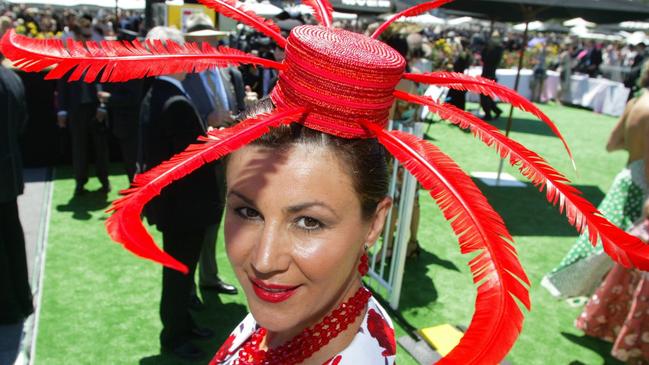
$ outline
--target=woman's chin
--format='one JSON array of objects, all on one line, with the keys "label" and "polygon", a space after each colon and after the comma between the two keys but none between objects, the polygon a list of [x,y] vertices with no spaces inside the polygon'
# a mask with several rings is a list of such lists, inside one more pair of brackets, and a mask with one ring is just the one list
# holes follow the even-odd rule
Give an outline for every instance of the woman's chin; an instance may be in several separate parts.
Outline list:
[{"label": "woman's chin", "polygon": [[251,290],[250,292],[246,291],[248,305],[250,311],[258,325],[272,332],[283,332],[289,330],[298,326],[302,317],[300,307],[304,306],[304,302],[298,298],[293,298],[277,303],[269,302],[260,298]]},{"label": "woman's chin", "polygon": [[266,329],[270,332],[282,333],[296,328],[301,322],[299,314],[294,310],[275,310],[265,307],[263,304],[256,308],[251,306],[250,310],[258,325]]}]

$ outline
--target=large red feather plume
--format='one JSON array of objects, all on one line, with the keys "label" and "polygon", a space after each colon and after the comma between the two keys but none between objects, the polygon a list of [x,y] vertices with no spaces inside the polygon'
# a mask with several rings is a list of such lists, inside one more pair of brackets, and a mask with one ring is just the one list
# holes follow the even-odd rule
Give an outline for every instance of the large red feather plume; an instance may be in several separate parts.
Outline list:
[{"label": "large red feather plume", "polygon": [[371,38],[377,39],[391,24],[397,20],[402,17],[406,17],[415,16],[421,14],[425,12],[439,7],[445,4],[454,1],[452,0],[436,0],[434,1],[430,1],[414,6],[394,15],[389,18],[382,24],[379,27],[371,36]]},{"label": "large red feather plume", "polygon": [[215,48],[204,42],[201,48],[195,43],[187,43],[179,45],[171,41],[148,40],[143,44],[136,40],[131,42],[121,41],[83,42],[68,40],[66,48],[60,39],[39,40],[16,34],[13,29],[5,34],[0,42],[0,51],[14,62],[14,66],[29,72],[39,72],[53,65],[45,79],[59,79],[73,69],[68,81],[76,81],[82,77],[87,82],[93,82],[101,72],[101,82],[120,82],[139,78],[184,72],[201,72],[208,68],[244,64],[256,64],[271,68],[284,69],[284,64],[250,55],[235,49],[224,47]]},{"label": "large red feather plume", "polygon": [[324,26],[330,28],[332,24],[333,14],[333,8],[328,0],[302,0],[303,4],[313,8],[315,18]]},{"label": "large red feather plume", "polygon": [[187,273],[187,267],[164,252],[155,243],[142,224],[140,219],[143,207],[167,186],[189,174],[205,164],[218,159],[251,142],[268,132],[269,128],[294,121],[305,112],[303,108],[280,109],[268,114],[263,114],[247,120],[227,129],[210,131],[207,137],[201,137],[202,143],[190,145],[186,150],[145,173],[136,176],[130,188],[122,192],[125,196],[115,201],[109,211],[115,211],[106,222],[107,231],[113,240],[120,243],[127,249],[139,256],[159,263],[173,269]]},{"label": "large red feather plume", "polygon": [[523,314],[515,299],[518,299],[529,311],[530,301],[528,289],[529,281],[519,261],[510,235],[501,218],[493,209],[472,180],[452,160],[433,145],[412,135],[397,131],[388,132],[369,122],[365,126],[375,133],[380,143],[411,172],[436,201],[457,236],[463,254],[479,252],[469,263],[474,282],[479,286],[472,321],[461,341],[439,364],[496,364],[505,356],[522,330]]},{"label": "large red feather plume", "polygon": [[409,80],[420,83],[432,84],[453,89],[473,92],[489,96],[493,98],[498,98],[503,101],[509,103],[518,108],[531,113],[539,118],[548,125],[555,135],[560,138],[569,156],[574,168],[575,166],[573,155],[564,138],[550,118],[546,115],[532,103],[515,91],[493,81],[482,77],[471,76],[460,73],[450,72],[431,72],[433,73],[419,74],[406,73],[403,77]]},{"label": "large red feather plume", "polygon": [[266,19],[245,8],[244,4],[240,3],[236,0],[199,0],[199,2],[205,6],[214,10],[232,19],[254,28],[258,31],[272,38],[281,48],[285,48],[287,41],[281,34],[280,28],[270,19]]},{"label": "large red feather plume", "polygon": [[518,167],[522,174],[530,180],[541,192],[545,187],[547,200],[558,207],[561,212],[565,212],[569,222],[581,233],[588,229],[590,242],[594,245],[601,241],[605,252],[615,261],[625,266],[634,266],[642,270],[649,270],[649,247],[637,238],[623,231],[608,221],[592,204],[582,197],[580,191],[569,185],[569,180],[547,163],[542,157],[518,143],[505,136],[494,127],[471,114],[448,104],[441,105],[430,98],[413,95],[396,90],[395,95],[399,99],[427,106],[434,113],[438,114],[442,118],[463,128],[468,128],[481,140],[486,144],[495,148],[503,159],[508,158],[511,165]]}]

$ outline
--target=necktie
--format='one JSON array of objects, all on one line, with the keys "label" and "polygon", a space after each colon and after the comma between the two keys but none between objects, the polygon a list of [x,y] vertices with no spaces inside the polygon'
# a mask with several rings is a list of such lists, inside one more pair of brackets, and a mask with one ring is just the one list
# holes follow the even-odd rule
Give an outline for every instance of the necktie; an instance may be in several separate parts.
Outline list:
[{"label": "necktie", "polygon": [[211,100],[210,100],[214,109],[218,111],[222,111],[223,110],[223,106],[220,102],[217,96],[216,91],[217,87],[212,76],[212,72],[210,70],[206,71],[204,75],[203,75],[209,89],[208,91],[210,96]]},{"label": "necktie", "polygon": [[220,103],[229,111],[231,110],[227,96],[222,78],[218,71],[210,71],[210,78],[214,78],[216,87],[216,95],[219,99]]},{"label": "necktie", "polygon": [[262,86],[263,96],[265,96],[269,93],[271,77],[271,71],[268,69],[263,68],[263,72],[262,81]]}]

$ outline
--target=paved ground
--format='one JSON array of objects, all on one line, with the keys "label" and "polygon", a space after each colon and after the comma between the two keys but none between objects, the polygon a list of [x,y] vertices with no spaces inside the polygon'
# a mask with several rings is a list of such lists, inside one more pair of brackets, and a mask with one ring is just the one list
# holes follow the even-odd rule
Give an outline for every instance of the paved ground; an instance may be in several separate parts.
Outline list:
[{"label": "paved ground", "polygon": [[[51,170],[47,168],[24,169],[25,185],[25,192],[18,200],[20,219],[24,230],[29,274],[36,308],[39,303],[41,267],[47,235],[47,225],[51,192]],[[20,331],[20,326],[0,326],[0,365],[12,365],[9,359],[14,357],[15,347],[22,336],[21,332],[25,333],[23,341],[21,355],[17,364],[27,363],[37,322],[38,314],[38,308],[35,309],[37,314],[31,316],[26,322],[24,331]]]},{"label": "paved ground", "polygon": [[43,232],[49,201],[49,186],[51,178],[50,170],[46,168],[24,169],[25,183],[25,193],[19,197],[19,203],[20,217],[25,235],[26,247],[30,277],[33,278],[36,263],[37,259],[36,255],[40,237]]}]

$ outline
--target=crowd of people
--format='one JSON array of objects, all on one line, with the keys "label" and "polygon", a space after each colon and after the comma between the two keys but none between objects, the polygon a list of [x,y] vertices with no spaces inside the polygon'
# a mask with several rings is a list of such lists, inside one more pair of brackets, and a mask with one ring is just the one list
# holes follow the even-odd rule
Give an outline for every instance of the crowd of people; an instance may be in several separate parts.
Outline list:
[{"label": "crowd of people", "polygon": [[[109,137],[118,140],[129,181],[182,151],[209,130],[230,127],[238,121],[250,105],[266,100],[278,80],[278,70],[262,67],[243,66],[211,69],[198,73],[183,73],[113,84],[58,81],[56,94],[57,125],[70,131],[76,197],[83,198],[89,177],[89,146],[93,151],[97,177],[102,185],[101,192],[107,195],[112,189],[108,177]],[[528,51],[528,66],[534,70],[533,99],[538,100],[547,70],[558,70],[562,81],[558,101],[569,94],[570,76],[576,72],[619,79],[633,91],[628,107],[612,134],[608,150],[624,149],[629,152],[629,162],[600,208],[613,223],[648,240],[646,214],[641,213],[646,194],[645,143],[643,138],[631,140],[630,136],[640,136],[649,121],[649,93],[636,96],[635,92],[649,88],[649,75],[639,73],[647,57],[645,44],[601,43],[554,35],[546,36],[536,44],[523,44],[520,34],[508,32],[472,33],[456,29],[430,30],[401,25],[392,27],[381,38],[407,59],[407,72],[420,73],[442,70],[463,73],[472,66],[482,67],[482,77],[497,81],[496,70],[511,60],[522,48]],[[207,355],[192,342],[197,338],[209,338],[214,334],[193,320],[192,311],[201,310],[202,304],[196,293],[196,286],[223,294],[237,294],[237,288],[219,279],[216,258],[217,237],[226,207],[226,177],[223,163],[218,161],[206,165],[168,189],[145,208],[145,216],[162,234],[164,250],[188,266],[190,276],[168,268],[163,270],[160,315],[163,325],[160,339],[161,349],[184,359],[199,359]],[[595,294],[576,324],[588,334],[615,342],[614,355],[631,364],[644,364],[649,358],[649,329],[645,330],[646,316],[647,274],[615,266],[598,251],[589,249],[588,237],[583,235],[559,267],[546,277],[544,284],[556,296],[569,297]],[[1,11],[0,24],[3,33],[10,29],[34,38],[55,38],[94,41],[109,39],[129,41],[142,37],[177,42],[207,42],[214,46],[227,45],[271,60],[282,61],[285,56],[283,49],[265,35],[243,28],[229,35],[217,31],[211,19],[203,14],[194,14],[187,19],[185,33],[173,28],[159,26],[145,32],[141,15],[123,12],[116,19],[113,13],[101,10],[93,15],[70,10],[35,9],[13,4]],[[24,105],[20,104],[22,90],[16,76],[3,66],[0,77],[11,97],[3,110],[10,111],[11,118],[3,118],[14,132],[11,141],[0,143],[0,147],[13,146],[12,156],[19,157],[14,141],[26,119]],[[8,196],[0,195],[0,224],[11,226],[12,235],[22,236],[17,218],[16,198],[22,191],[20,161],[11,163],[13,174],[7,181],[15,189]],[[0,317],[2,321],[21,320],[32,311],[27,281],[23,280],[11,311],[0,310],[1,314],[13,314],[12,318]],[[282,33],[286,35],[296,26],[313,21],[289,10],[276,18]],[[500,117],[502,111],[494,100],[481,95],[482,118],[487,121]],[[466,91],[450,90],[442,100],[464,110],[466,106]],[[409,256],[418,254],[417,228],[419,207],[418,202],[407,252]],[[417,112],[397,104],[391,111],[392,120],[410,120]],[[585,283],[576,288],[574,264],[587,258],[588,274],[579,275]],[[340,27],[370,34],[376,29],[375,24],[341,23]],[[402,82],[397,88],[422,94],[426,89],[413,82]],[[258,218],[259,213],[249,207],[236,214],[250,221]],[[18,277],[26,278],[26,267],[12,268]],[[384,218],[389,207],[379,202],[380,218]],[[382,224],[371,227],[370,233],[378,236]],[[24,252],[8,262],[24,262]],[[11,291],[3,280],[0,293]],[[234,197],[250,205],[244,196]],[[377,311],[384,315],[379,306],[372,304]],[[566,271],[570,279],[562,281]]]},{"label": "crowd of people", "polygon": [[[590,77],[602,77],[621,82],[631,90],[629,100],[639,90],[637,83],[642,65],[647,59],[646,45],[642,42],[634,44],[621,41],[584,39],[568,34],[542,32],[538,33],[532,32],[525,45],[522,33],[508,29],[493,29],[467,30],[463,28],[443,27],[425,27],[408,23],[400,23],[392,26],[381,38],[409,59],[409,68],[414,72],[429,72],[433,70],[464,72],[470,67],[483,67],[482,76],[496,80],[495,68],[514,68],[518,67],[519,53],[523,48],[525,55],[521,66],[534,70],[530,85],[533,101],[542,101],[540,97],[548,69],[559,72],[561,81],[556,99],[557,103],[570,102],[570,76],[576,73],[586,74]],[[92,14],[74,9],[35,8],[24,5],[6,5],[4,9],[0,8],[0,29],[14,28],[17,33],[37,38],[74,38],[75,33],[82,34],[85,39],[98,41],[104,39],[130,40],[146,36],[142,12],[120,10],[116,15],[113,10],[100,9]],[[269,38],[247,28],[240,27],[238,31],[221,38],[217,42],[266,58],[275,59],[275,52],[282,53]],[[258,69],[244,66],[242,70],[245,84],[260,97],[267,94],[272,87],[275,75],[273,70],[266,70],[260,75]],[[295,8],[289,8],[275,18],[284,34],[297,25],[314,22],[312,16],[300,14]],[[369,19],[362,19],[357,21],[348,20],[336,22],[337,27],[364,33],[369,36],[381,22]],[[481,104],[486,121],[500,114],[495,105],[483,97]],[[461,108],[464,104],[463,94],[452,91],[446,100]]]}]

